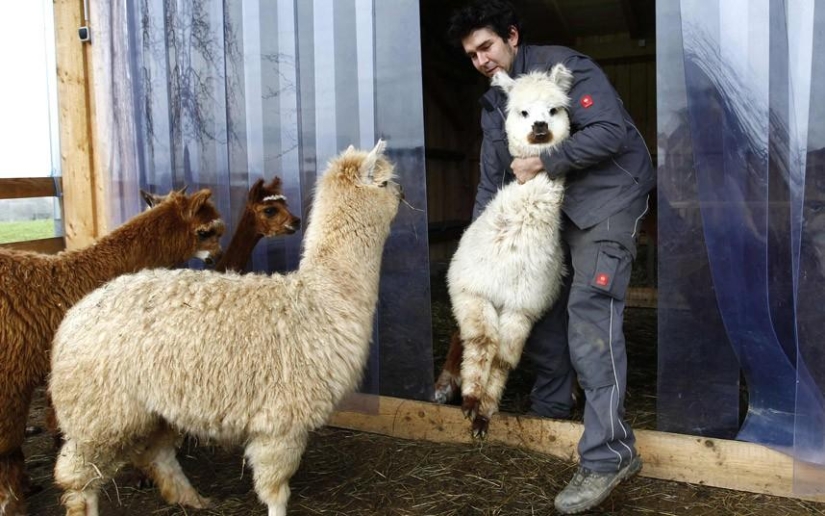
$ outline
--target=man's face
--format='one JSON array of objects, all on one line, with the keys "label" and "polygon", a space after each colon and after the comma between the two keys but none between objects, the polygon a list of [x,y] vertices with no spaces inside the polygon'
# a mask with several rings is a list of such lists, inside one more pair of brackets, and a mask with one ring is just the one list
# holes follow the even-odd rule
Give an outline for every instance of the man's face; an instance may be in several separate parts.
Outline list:
[{"label": "man's face", "polygon": [[473,65],[479,72],[488,77],[492,77],[497,71],[501,70],[510,73],[516,55],[519,35],[515,28],[511,28],[509,37],[505,41],[490,28],[482,28],[474,31],[461,40],[466,54],[471,60]]}]

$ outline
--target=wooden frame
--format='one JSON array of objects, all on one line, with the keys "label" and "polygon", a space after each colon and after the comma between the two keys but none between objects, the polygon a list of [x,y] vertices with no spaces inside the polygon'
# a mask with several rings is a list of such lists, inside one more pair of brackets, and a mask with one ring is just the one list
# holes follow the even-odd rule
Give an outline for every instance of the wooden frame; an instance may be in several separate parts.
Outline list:
[{"label": "wooden frame", "polygon": [[[91,46],[78,40],[77,30],[83,23],[83,0],[54,0],[57,58],[60,140],[66,233],[66,245],[69,249],[86,246],[107,232],[105,179],[93,143],[95,135]],[[794,494],[792,488],[794,462],[791,458],[760,445],[651,431],[636,431],[638,448],[646,461],[642,476],[825,502],[825,496],[807,496]],[[333,426],[409,439],[417,439],[438,442],[472,442],[466,421],[457,407],[384,397],[374,401],[378,413],[370,414],[344,408],[334,414],[329,424]],[[500,414],[492,421],[488,440],[573,460],[582,425],[575,423]],[[652,44],[642,48],[632,42],[596,42],[590,52],[605,51],[603,58],[628,53],[647,59],[656,52]],[[8,198],[22,197],[54,187],[51,179],[18,180],[8,192]],[[628,303],[637,306],[656,306],[655,290],[633,292]],[[27,244],[30,248],[47,252],[58,250],[54,242],[38,241]]]},{"label": "wooden frame", "polygon": [[[57,197],[60,193],[62,178],[41,177],[39,178],[0,178],[0,200],[46,197]],[[66,249],[63,237],[54,237],[45,239],[6,243],[0,244],[0,248],[54,254]]]},{"label": "wooden frame", "polygon": [[104,184],[94,166],[93,129],[94,112],[93,103],[93,80],[90,67],[91,55],[90,44],[82,42],[78,35],[78,28],[85,24],[83,0],[54,0],[55,35],[57,72],[58,116],[63,184],[65,237],[67,249],[81,248],[89,245],[107,231],[102,202],[105,197]]},{"label": "wooden frame", "polygon": [[[646,477],[692,483],[777,496],[825,502],[825,496],[810,496],[795,494],[793,490],[794,461],[791,457],[757,444],[646,430],[636,430],[637,448],[645,461],[641,475]],[[330,419],[330,426],[402,438],[436,442],[471,443],[470,426],[458,407],[387,397],[379,397],[376,404],[375,396],[355,395]],[[514,415],[501,413],[491,421],[487,441],[547,454],[574,462],[577,456],[577,445],[583,429],[580,423]],[[372,414],[349,407],[365,407],[378,406],[377,413]]]}]

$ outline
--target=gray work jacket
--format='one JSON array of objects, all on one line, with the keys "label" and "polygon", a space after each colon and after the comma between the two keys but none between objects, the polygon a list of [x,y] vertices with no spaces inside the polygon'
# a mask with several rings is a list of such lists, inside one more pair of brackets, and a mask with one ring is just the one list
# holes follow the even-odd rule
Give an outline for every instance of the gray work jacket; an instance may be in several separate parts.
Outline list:
[{"label": "gray work jacket", "polygon": [[[655,176],[650,155],[642,137],[605,74],[592,59],[569,48],[558,46],[526,46],[520,46],[514,62],[512,76],[535,70],[548,70],[560,62],[572,71],[574,80],[569,95],[571,100],[568,112],[571,122],[571,136],[550,155],[541,156],[545,171],[552,177],[565,176],[566,187],[563,211],[581,229],[587,229],[630,205],[632,201],[647,194],[655,184]],[[480,161],[480,179],[473,215],[474,221],[500,188],[515,178],[510,167],[513,158],[509,152],[504,128],[506,97],[498,88],[490,88],[479,101],[482,105],[481,122],[483,133]]]}]

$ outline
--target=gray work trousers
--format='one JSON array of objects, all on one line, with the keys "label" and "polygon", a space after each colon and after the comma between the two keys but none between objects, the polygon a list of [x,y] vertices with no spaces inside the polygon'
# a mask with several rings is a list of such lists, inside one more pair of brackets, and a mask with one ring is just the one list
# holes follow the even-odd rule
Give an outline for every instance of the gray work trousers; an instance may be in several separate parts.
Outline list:
[{"label": "gray work trousers", "polygon": [[632,262],[636,254],[635,237],[642,217],[647,209],[647,196],[635,200],[630,206],[593,227],[581,230],[565,217],[563,240],[568,252],[568,271],[562,296],[545,316],[537,322],[525,347],[525,355],[533,362],[536,372],[536,382],[531,393],[532,411],[546,417],[565,418],[573,407],[572,386],[576,376],[585,393],[584,432],[578,447],[581,465],[589,469],[601,472],[614,471],[624,466],[636,455],[634,434],[624,419],[624,404],[627,374],[627,363],[623,327],[624,299],[630,279]]}]

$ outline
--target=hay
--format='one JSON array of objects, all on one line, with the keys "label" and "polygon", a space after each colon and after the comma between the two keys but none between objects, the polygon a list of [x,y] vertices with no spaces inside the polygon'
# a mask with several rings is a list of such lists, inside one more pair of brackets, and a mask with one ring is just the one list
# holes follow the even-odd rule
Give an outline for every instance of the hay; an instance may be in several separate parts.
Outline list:
[{"label": "hay", "polygon": [[[575,465],[550,457],[493,444],[467,445],[410,441],[352,431],[326,428],[312,435],[300,469],[293,478],[289,515],[362,516],[385,515],[406,516],[433,515],[444,516],[543,515],[554,514],[553,497],[573,474]],[[212,498],[216,506],[201,512],[164,505],[155,488],[137,489],[118,477],[118,489],[108,486],[101,498],[101,515],[148,515],[181,516],[194,514],[216,516],[265,515],[266,511],[252,490],[252,472],[244,466],[240,448],[223,449],[186,444],[180,454],[182,466],[201,493]],[[773,516],[825,515],[825,505],[808,502],[636,477],[622,485],[595,514],[628,515],[744,516],[769,514]],[[58,504],[58,492],[51,485],[52,452],[31,454],[28,461],[35,481],[49,488],[30,498],[30,514],[48,516],[64,514]],[[41,435],[29,440],[29,445],[40,443],[49,449],[48,436]]]}]

